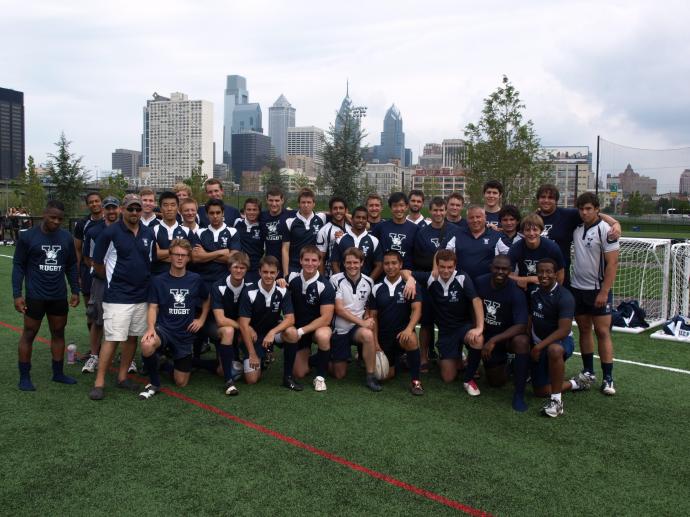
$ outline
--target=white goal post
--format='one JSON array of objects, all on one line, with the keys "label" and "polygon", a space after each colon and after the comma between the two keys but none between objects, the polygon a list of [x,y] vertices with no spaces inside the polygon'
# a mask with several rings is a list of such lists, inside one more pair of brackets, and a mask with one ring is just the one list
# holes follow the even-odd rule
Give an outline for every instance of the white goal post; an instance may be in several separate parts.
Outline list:
[{"label": "white goal post", "polygon": [[[672,318],[678,315],[686,316],[690,316],[690,242],[684,242],[672,245],[671,250],[671,288],[670,305],[668,314],[668,318]],[[650,336],[655,339],[682,342],[690,342],[690,337],[683,337],[667,334],[662,330],[658,330]]]}]

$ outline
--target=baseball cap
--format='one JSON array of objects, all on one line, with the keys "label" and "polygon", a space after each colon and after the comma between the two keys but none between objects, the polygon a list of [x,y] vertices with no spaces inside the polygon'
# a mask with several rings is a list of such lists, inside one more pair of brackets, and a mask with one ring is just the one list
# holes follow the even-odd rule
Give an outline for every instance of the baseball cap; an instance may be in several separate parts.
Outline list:
[{"label": "baseball cap", "polygon": [[113,206],[118,207],[120,206],[120,203],[118,199],[114,197],[110,196],[107,196],[103,201],[103,207]]},{"label": "baseball cap", "polygon": [[138,195],[134,194],[127,194],[123,199],[123,203],[122,203],[124,208],[127,208],[132,205],[136,205],[143,206],[141,200]]}]

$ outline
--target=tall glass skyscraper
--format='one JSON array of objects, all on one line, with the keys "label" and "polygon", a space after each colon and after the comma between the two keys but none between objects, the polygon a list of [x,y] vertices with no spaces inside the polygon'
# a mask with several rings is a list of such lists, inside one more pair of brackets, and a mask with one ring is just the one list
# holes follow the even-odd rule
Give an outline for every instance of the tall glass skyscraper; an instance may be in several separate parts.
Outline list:
[{"label": "tall glass skyscraper", "polygon": [[295,128],[295,110],[284,96],[281,94],[272,107],[269,108],[269,135],[271,139],[271,143],[275,150],[275,156],[285,161],[287,157],[288,146],[287,143],[288,128]]},{"label": "tall glass skyscraper", "polygon": [[405,146],[405,135],[403,131],[403,121],[399,109],[393,104],[388,110],[384,118],[383,131],[381,134],[381,143],[377,150],[377,157],[380,163],[387,163],[393,160],[399,160],[400,165],[406,165]]},{"label": "tall glass skyscraper", "polygon": [[235,134],[248,131],[263,132],[261,111],[259,103],[248,103],[249,95],[246,84],[246,78],[238,75],[230,75],[226,77],[226,86],[224,100],[223,152],[223,163],[232,164],[232,134]]},{"label": "tall glass skyscraper", "polygon": [[8,89],[0,88],[0,179],[13,179],[19,177],[24,169],[25,159],[25,128],[24,113],[23,92]]}]

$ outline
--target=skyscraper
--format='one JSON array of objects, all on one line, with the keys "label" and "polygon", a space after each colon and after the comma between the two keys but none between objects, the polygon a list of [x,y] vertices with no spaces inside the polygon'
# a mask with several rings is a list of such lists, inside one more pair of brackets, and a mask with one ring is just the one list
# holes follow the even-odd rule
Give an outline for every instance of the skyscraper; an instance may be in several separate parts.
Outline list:
[{"label": "skyscraper", "polygon": [[130,178],[137,177],[138,169],[142,164],[142,154],[140,151],[125,149],[117,149],[112,154],[112,170],[120,170],[125,177]]},{"label": "skyscraper", "polygon": [[271,160],[271,140],[268,136],[258,132],[248,131],[237,133],[232,135],[232,167],[234,175],[234,181],[240,183],[244,172],[249,171],[255,172],[260,170]]},{"label": "skyscraper", "polygon": [[25,128],[24,115],[23,92],[8,89],[0,88],[0,179],[13,179],[19,177],[24,168],[25,160]]},{"label": "skyscraper", "polygon": [[312,126],[305,126],[303,127],[292,127],[287,129],[287,155],[294,156],[306,156],[312,159],[316,164],[323,165],[323,160],[322,154],[324,143],[324,131],[318,127]]},{"label": "skyscraper", "polygon": [[679,184],[679,193],[682,195],[690,195],[690,169],[685,169],[681,174]]},{"label": "skyscraper", "polygon": [[144,109],[144,134],[146,166],[150,168],[150,185],[157,187],[170,187],[176,182],[191,176],[192,169],[198,167],[199,161],[204,160],[200,170],[206,177],[211,178],[213,174],[213,106],[211,102],[202,100],[189,100],[186,94],[175,92],[168,98],[154,94],[154,99],[147,101],[147,105]]},{"label": "skyscraper", "polygon": [[281,94],[272,107],[269,108],[269,135],[275,150],[275,156],[285,161],[288,153],[288,128],[295,128],[295,110],[284,96]]},{"label": "skyscraper", "polygon": [[248,131],[263,132],[262,123],[262,115],[259,103],[249,103],[249,95],[246,84],[246,79],[238,75],[230,75],[226,77],[226,85],[224,101],[223,151],[223,163],[232,164],[232,134]]},{"label": "skyscraper", "polygon": [[443,167],[464,167],[466,158],[466,145],[464,140],[460,139],[444,139],[441,144],[442,148],[442,153]]},{"label": "skyscraper", "polygon": [[406,166],[405,145],[405,135],[403,131],[403,121],[399,109],[393,104],[387,111],[384,118],[383,131],[381,134],[381,144],[377,148],[376,153],[379,163],[387,163],[397,160],[400,165]]}]

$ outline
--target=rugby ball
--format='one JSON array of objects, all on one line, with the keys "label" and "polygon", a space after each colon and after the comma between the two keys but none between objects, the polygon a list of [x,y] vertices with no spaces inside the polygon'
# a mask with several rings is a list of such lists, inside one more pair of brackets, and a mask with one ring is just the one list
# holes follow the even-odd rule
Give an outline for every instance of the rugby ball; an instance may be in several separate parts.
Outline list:
[{"label": "rugby ball", "polygon": [[376,379],[380,381],[384,380],[388,377],[389,371],[389,363],[387,357],[383,351],[377,351],[375,358],[375,375]]}]

